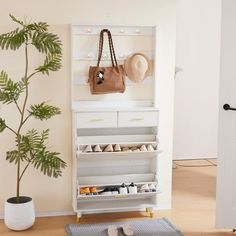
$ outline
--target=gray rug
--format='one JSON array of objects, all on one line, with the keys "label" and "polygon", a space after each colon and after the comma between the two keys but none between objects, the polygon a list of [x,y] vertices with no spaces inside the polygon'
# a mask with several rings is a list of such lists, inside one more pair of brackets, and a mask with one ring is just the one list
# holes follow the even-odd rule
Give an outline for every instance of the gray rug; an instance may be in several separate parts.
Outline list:
[{"label": "gray rug", "polygon": [[[117,225],[118,228],[121,225],[127,224],[131,226],[131,227],[134,231],[134,236],[182,236],[183,234],[170,222],[167,219],[163,218],[162,219],[150,220],[137,221],[121,222],[100,223],[98,224],[70,224],[66,225],[66,231],[68,236],[107,236],[107,229],[109,225]],[[119,230],[119,236],[124,236],[120,228]]]}]

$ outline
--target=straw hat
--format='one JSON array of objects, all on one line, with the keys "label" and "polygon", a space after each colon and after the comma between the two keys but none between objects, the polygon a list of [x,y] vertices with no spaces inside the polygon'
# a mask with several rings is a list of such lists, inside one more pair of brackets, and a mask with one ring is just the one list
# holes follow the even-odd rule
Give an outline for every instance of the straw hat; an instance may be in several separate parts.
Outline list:
[{"label": "straw hat", "polygon": [[136,83],[141,82],[148,76],[152,75],[152,61],[145,55],[141,53],[134,53],[134,54],[130,56],[125,60],[124,65],[125,71],[129,79]]}]

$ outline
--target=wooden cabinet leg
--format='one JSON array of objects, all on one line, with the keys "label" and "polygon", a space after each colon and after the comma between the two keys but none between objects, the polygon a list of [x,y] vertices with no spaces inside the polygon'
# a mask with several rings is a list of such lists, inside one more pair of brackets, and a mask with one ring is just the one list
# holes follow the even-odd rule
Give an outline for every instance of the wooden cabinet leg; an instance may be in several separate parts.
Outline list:
[{"label": "wooden cabinet leg", "polygon": [[149,212],[151,218],[155,217],[154,216],[154,209],[153,208],[149,208],[150,211]]},{"label": "wooden cabinet leg", "polygon": [[76,222],[79,223],[82,216],[82,214],[81,213],[77,213],[77,217]]}]

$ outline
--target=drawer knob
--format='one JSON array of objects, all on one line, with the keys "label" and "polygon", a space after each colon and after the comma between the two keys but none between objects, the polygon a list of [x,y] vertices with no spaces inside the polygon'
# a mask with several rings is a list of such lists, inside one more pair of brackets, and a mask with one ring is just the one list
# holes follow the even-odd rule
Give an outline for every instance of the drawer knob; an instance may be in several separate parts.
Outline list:
[{"label": "drawer knob", "polygon": [[90,122],[99,122],[104,121],[104,119],[90,119]]},{"label": "drawer knob", "polygon": [[143,121],[145,119],[143,118],[135,118],[131,119],[131,121]]}]

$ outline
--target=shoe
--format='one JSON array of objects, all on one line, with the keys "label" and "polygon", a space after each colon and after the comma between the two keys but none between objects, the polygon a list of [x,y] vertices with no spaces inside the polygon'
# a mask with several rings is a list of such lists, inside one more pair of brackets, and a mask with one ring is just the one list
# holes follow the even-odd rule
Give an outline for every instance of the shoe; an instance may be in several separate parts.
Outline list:
[{"label": "shoe", "polygon": [[104,149],[103,152],[113,152],[114,151],[112,145],[111,144],[107,145]]},{"label": "shoe", "polygon": [[115,152],[121,152],[121,148],[119,144],[115,144],[114,149]]},{"label": "shoe", "polygon": [[137,147],[133,147],[130,149],[134,152],[139,152],[141,150]]},{"label": "shoe", "polygon": [[133,236],[134,234],[134,233],[130,225],[121,225],[121,227],[123,231],[124,235],[129,236]]},{"label": "shoe", "polygon": [[112,195],[118,195],[119,194],[119,190],[118,187],[111,187],[111,191]]},{"label": "shoe", "polygon": [[152,145],[150,143],[147,147],[147,151],[151,152],[155,151]]},{"label": "shoe", "polygon": [[149,186],[148,186],[151,192],[156,192],[156,186],[153,184],[149,184]]},{"label": "shoe", "polygon": [[108,227],[108,231],[107,229],[108,236],[118,236],[118,230],[116,226],[115,225],[111,225],[109,226]]},{"label": "shoe", "polygon": [[128,194],[128,191],[126,185],[123,183],[119,188],[119,193],[124,195]]},{"label": "shoe", "polygon": [[109,195],[107,196],[112,195],[111,187],[107,187],[98,193],[100,194],[98,195]]},{"label": "shoe", "polygon": [[90,189],[90,193],[94,195],[97,195],[98,194],[97,189],[96,187],[91,187]]},{"label": "shoe", "polygon": [[89,187],[84,187],[86,188],[81,188],[80,191],[80,195],[90,195],[90,191]]},{"label": "shoe", "polygon": [[87,145],[84,150],[83,152],[87,153],[92,152],[93,152],[91,145]]},{"label": "shoe", "polygon": [[145,152],[147,152],[147,149],[145,145],[143,145],[140,147],[140,151]]},{"label": "shoe", "polygon": [[99,145],[96,145],[94,148],[94,152],[102,152],[102,151]]},{"label": "shoe", "polygon": [[150,192],[150,190],[148,184],[145,184],[141,186],[140,191],[142,193],[146,192]]},{"label": "shoe", "polygon": [[122,150],[122,152],[132,152],[131,148],[130,150],[129,147],[123,147]]},{"label": "shoe", "polygon": [[132,182],[128,187],[129,194],[137,194],[137,186]]}]

